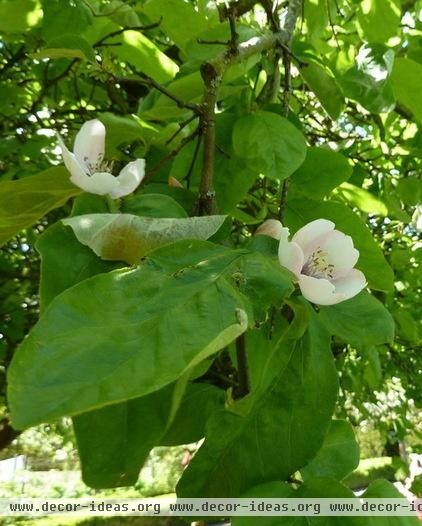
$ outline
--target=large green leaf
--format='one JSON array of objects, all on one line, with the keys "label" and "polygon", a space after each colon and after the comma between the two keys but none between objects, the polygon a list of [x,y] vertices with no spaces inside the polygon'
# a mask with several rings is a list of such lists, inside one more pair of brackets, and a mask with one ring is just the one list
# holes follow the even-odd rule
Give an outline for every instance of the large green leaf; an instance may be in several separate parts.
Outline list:
[{"label": "large green leaf", "polygon": [[[232,526],[294,526],[308,526],[307,519],[298,517],[266,516],[248,516],[250,517],[234,516],[231,522]],[[294,497],[294,489],[286,483],[277,481],[273,481],[252,487],[242,494],[242,498],[271,499],[284,499]]]},{"label": "large green leaf", "polygon": [[184,208],[174,199],[167,195],[150,193],[152,194],[143,194],[131,196],[124,200],[121,206],[121,210],[125,213],[137,215],[141,217],[170,218],[186,218],[187,214]]},{"label": "large green leaf", "polygon": [[260,254],[222,248],[209,243],[197,241],[182,241],[158,250],[140,267],[134,270],[118,270],[88,279],[65,291],[54,299],[16,353],[9,369],[9,399],[14,426],[19,429],[65,415],[72,415],[148,394],[161,388],[179,378],[183,373],[223,347],[245,331],[248,321],[253,324],[252,309],[247,296],[259,293],[260,301],[270,305],[276,298],[279,305],[292,290],[291,277],[276,263]]},{"label": "large green leaf", "polygon": [[182,378],[179,382],[167,386],[146,396],[138,398],[79,415],[73,418],[74,427],[82,468],[83,481],[88,485],[97,488],[106,488],[132,485],[136,483],[140,470],[152,448],[158,445],[170,445],[187,444],[198,440],[204,436],[205,423],[212,412],[224,404],[225,392],[211,385],[190,383],[185,387],[186,380]]},{"label": "large green leaf", "polygon": [[339,78],[343,91],[347,97],[358,102],[364,107],[371,112],[378,113],[391,111],[395,105],[395,100],[393,91],[389,76],[392,70],[394,59],[394,54],[393,50],[381,44],[366,44],[360,48],[356,61],[356,65],[351,68],[343,75]]},{"label": "large green leaf", "polygon": [[[403,496],[393,484],[386,480],[376,480],[369,485],[362,498],[375,499],[381,498],[383,499],[387,498],[392,499],[403,498]],[[420,526],[420,522],[415,513],[415,517],[401,517],[397,516],[393,517],[369,517],[368,526]]]},{"label": "large green leaf", "polygon": [[109,42],[117,44],[114,48],[113,52],[121,59],[136,67],[141,72],[151,77],[156,81],[162,83],[170,81],[175,76],[179,69],[176,63],[165,54],[149,39],[139,31],[130,30],[125,32],[121,35],[114,39],[110,39]]},{"label": "large green leaf", "polygon": [[112,262],[104,261],[99,258],[87,247],[79,243],[72,231],[69,227],[65,227],[61,222],[57,222],[47,229],[38,239],[36,247],[41,256],[40,299],[41,311],[44,311],[47,306],[58,294],[77,283],[100,273],[108,272],[122,265]]},{"label": "large green leaf", "polygon": [[226,216],[218,216],[183,218],[162,218],[144,217],[128,214],[89,214],[63,220],[64,224],[70,226],[81,243],[88,246],[102,259],[124,261],[130,264],[140,263],[143,257],[151,250],[179,239],[207,239],[214,235],[224,222]]},{"label": "large green leaf", "polygon": [[332,477],[340,480],[353,471],[359,465],[359,447],[356,441],[353,429],[349,423],[343,420],[333,420],[325,437],[322,447],[311,461],[301,472],[302,476],[306,480],[314,476],[323,476]]},{"label": "large green leaf", "polygon": [[64,205],[69,198],[81,194],[81,190],[70,182],[68,172],[62,167],[54,167],[35,175],[12,181],[0,182],[0,244],[3,244],[21,230],[32,225],[50,211]]},{"label": "large green leaf", "polygon": [[398,101],[400,102],[411,111],[419,122],[422,121],[422,100],[420,95],[422,88],[422,64],[419,63],[407,58],[397,58],[394,63],[391,79],[394,92]]},{"label": "large green leaf", "polygon": [[321,218],[329,219],[335,223],[337,229],[351,236],[355,246],[361,253],[356,267],[364,273],[370,287],[378,290],[391,291],[393,287],[393,273],[380,248],[372,236],[371,232],[362,220],[349,208],[344,204],[328,201],[317,201],[302,199],[295,199],[288,202],[286,213],[286,223],[293,233],[310,221]]},{"label": "large green leaf", "polygon": [[362,292],[353,298],[336,305],[321,307],[319,315],[321,320],[330,332],[338,337],[345,342],[358,346],[369,346],[392,342],[394,335],[394,322],[392,317],[388,311],[381,302],[371,295],[366,292]]},{"label": "large green leaf", "polygon": [[321,446],[333,412],[337,391],[337,377],[330,349],[328,334],[315,318],[310,321],[309,328],[300,340],[282,339],[276,344],[268,365],[268,371],[274,371],[271,383],[265,382],[265,389],[259,389],[227,410],[215,413],[208,422],[205,442],[193,459],[184,473],[177,489],[178,495],[182,497],[238,497],[247,489],[257,484],[277,479],[283,480],[305,465]]},{"label": "large green leaf", "polygon": [[[304,42],[296,41],[293,45],[293,52],[306,63],[298,70],[309,87],[315,94],[328,115],[333,119],[337,119],[344,108],[344,97],[331,70],[319,58],[313,47]],[[323,6],[323,10],[327,11],[327,6]],[[308,3],[305,10],[307,10],[309,5]]]},{"label": "large green leaf", "polygon": [[236,121],[233,131],[233,145],[235,153],[253,169],[260,171],[267,176],[277,180],[282,180],[290,176],[304,161],[306,153],[306,144],[302,133],[291,123],[286,119],[275,113],[259,111],[244,116]]},{"label": "large green leaf", "polygon": [[79,35],[65,34],[66,35],[59,36],[49,41],[46,45],[44,49],[30,55],[32,58],[40,60],[47,58],[77,58],[89,60],[91,62],[95,63],[95,55],[94,50],[87,40]]},{"label": "large green leaf", "polygon": [[291,178],[291,184],[289,194],[293,199],[295,195],[303,195],[312,199],[321,199],[326,196],[336,187],[348,179],[352,173],[352,168],[346,158],[340,154],[329,149],[323,148],[311,147],[307,151],[305,160],[301,166],[295,171]]},{"label": "large green leaf", "polygon": [[38,21],[41,14],[39,8],[39,6],[35,0],[7,0],[0,3],[0,31],[7,33],[22,32],[35,25]]},{"label": "large green leaf", "polygon": [[149,17],[153,21],[161,20],[160,26],[179,48],[184,48],[190,40],[193,40],[203,32],[218,23],[218,16],[215,8],[205,7],[205,4],[196,6],[190,3],[177,0],[149,0],[143,5],[143,10]]},{"label": "large green leaf", "polygon": [[388,39],[396,34],[399,27],[401,16],[401,7],[400,0],[363,0],[359,5],[360,7],[357,18],[357,25],[360,34],[366,41],[384,43],[388,41]]},{"label": "large green leaf", "polygon": [[172,407],[174,383],[146,396],[134,399],[126,402],[115,404],[73,417],[73,422],[82,469],[82,478],[87,485],[96,488],[107,488],[132,485],[136,483],[140,470],[152,448],[157,445],[168,425]]},{"label": "large green leaf", "polygon": [[343,183],[332,192],[334,196],[341,201],[348,203],[352,206],[357,208],[364,212],[375,215],[386,216],[388,213],[388,209],[383,201],[368,191],[349,183]]},{"label": "large green leaf", "polygon": [[187,388],[173,419],[165,434],[160,439],[159,444],[165,446],[172,446],[192,443],[197,441],[205,436],[205,432],[206,422],[213,412],[223,407],[226,396],[224,391],[210,384],[190,383]]}]

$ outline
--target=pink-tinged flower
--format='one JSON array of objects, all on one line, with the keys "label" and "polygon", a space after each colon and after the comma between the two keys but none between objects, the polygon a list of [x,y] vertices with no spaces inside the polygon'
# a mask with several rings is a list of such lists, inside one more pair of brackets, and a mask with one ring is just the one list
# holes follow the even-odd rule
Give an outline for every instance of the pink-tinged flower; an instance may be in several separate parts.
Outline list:
[{"label": "pink-tinged flower", "polygon": [[275,219],[268,219],[261,224],[255,231],[255,235],[265,235],[273,238],[277,240],[280,240],[282,234],[283,228],[281,222]]},{"label": "pink-tinged flower", "polygon": [[335,223],[325,219],[318,219],[309,223],[297,231],[290,242],[288,228],[282,228],[278,253],[280,263],[296,275],[303,296],[312,303],[323,305],[333,305],[351,298],[358,294],[367,284],[364,274],[354,267],[359,257],[359,251],[354,248],[352,238],[335,229]]},{"label": "pink-tinged flower", "polygon": [[87,192],[102,195],[108,194],[113,200],[132,193],[139,185],[144,177],[145,169],[145,159],[138,159],[129,163],[123,168],[118,176],[114,177],[111,172],[112,164],[104,161],[105,141],[106,130],[101,121],[94,119],[83,124],[75,139],[73,153],[68,150],[60,136],[57,134],[62,153],[64,163],[71,175],[70,180],[77,186]]}]

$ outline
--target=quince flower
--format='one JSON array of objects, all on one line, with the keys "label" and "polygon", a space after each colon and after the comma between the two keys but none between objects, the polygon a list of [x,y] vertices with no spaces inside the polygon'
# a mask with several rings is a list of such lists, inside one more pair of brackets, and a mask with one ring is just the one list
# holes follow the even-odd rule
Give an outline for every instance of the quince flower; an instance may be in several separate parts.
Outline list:
[{"label": "quince flower", "polygon": [[144,177],[145,160],[140,159],[130,162],[123,168],[118,176],[114,177],[111,172],[112,164],[104,161],[105,141],[105,127],[101,121],[96,119],[85,122],[76,136],[74,144],[74,153],[70,152],[59,135],[57,135],[64,163],[71,175],[70,180],[77,186],[87,192],[102,195],[108,194],[113,200],[132,193],[138,187]]},{"label": "quince flower", "polygon": [[273,223],[268,224],[268,229],[274,234],[271,236],[280,240],[278,255],[280,263],[296,275],[303,296],[312,303],[323,305],[333,305],[351,298],[358,294],[367,284],[364,274],[354,267],[359,257],[359,251],[354,248],[352,238],[335,229],[335,223],[325,219],[318,219],[309,223],[297,231],[290,242],[289,239],[289,229],[282,226],[280,221],[278,227]]}]

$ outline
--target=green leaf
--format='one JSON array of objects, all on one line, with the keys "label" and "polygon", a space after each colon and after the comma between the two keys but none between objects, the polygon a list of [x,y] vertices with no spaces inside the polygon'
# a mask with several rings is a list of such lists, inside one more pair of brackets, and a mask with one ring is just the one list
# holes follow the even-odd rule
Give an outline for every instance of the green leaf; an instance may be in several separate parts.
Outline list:
[{"label": "green leaf", "polygon": [[372,194],[368,191],[358,187],[349,183],[344,183],[334,190],[333,195],[341,201],[348,203],[352,206],[358,208],[365,213],[378,215],[386,217],[388,213],[388,209],[384,202]]},{"label": "green leaf", "polygon": [[408,58],[398,58],[395,60],[391,78],[392,86],[397,100],[410,110],[418,121],[422,122],[422,100],[420,95],[422,88],[422,65]]},{"label": "green leaf", "polygon": [[288,202],[286,212],[286,225],[291,228],[291,232],[293,233],[310,221],[321,218],[329,219],[335,223],[337,229],[351,236],[355,247],[359,250],[360,254],[356,267],[364,273],[370,287],[378,290],[389,291],[393,290],[393,273],[380,248],[372,236],[371,232],[364,222],[351,210],[346,205],[329,201],[322,202],[302,199],[296,199]]},{"label": "green leaf", "polygon": [[307,151],[305,160],[301,166],[295,171],[291,178],[291,185],[289,190],[289,194],[292,198],[297,194],[306,196],[312,199],[321,199],[326,196],[336,187],[348,179],[352,173],[352,167],[344,156],[331,150],[324,148],[310,147]]},{"label": "green leaf", "polygon": [[[151,393],[174,381],[190,369],[229,343],[245,330],[248,322],[253,323],[250,304],[247,295],[254,286],[261,290],[261,300],[270,303],[274,296],[281,302],[292,289],[291,279],[274,263],[271,277],[264,256],[242,250],[229,250],[206,242],[194,241],[181,241],[155,251],[142,266],[134,270],[118,270],[90,278],[65,291],[53,300],[14,356],[9,371],[9,398],[14,428],[22,428],[65,415],[72,415]],[[245,284],[239,289],[239,276],[243,271]],[[253,274],[263,268],[260,277]],[[248,283],[248,268],[252,277]]]},{"label": "green leaf", "polygon": [[119,59],[126,61],[140,71],[149,76],[159,83],[163,83],[173,79],[179,69],[176,63],[165,54],[149,39],[139,31],[130,30],[117,37],[108,41],[110,43],[114,43],[121,44],[112,49]]},{"label": "green leaf", "polygon": [[402,201],[404,203],[411,206],[417,206],[421,202],[422,198],[422,180],[415,177],[410,176],[399,180],[397,187],[397,193]]},{"label": "green leaf", "polygon": [[385,43],[390,38],[397,34],[401,17],[401,4],[399,0],[363,0],[359,5],[357,17],[357,25],[360,35],[367,41],[372,42]]},{"label": "green leaf", "polygon": [[162,194],[141,194],[128,197],[123,202],[121,206],[122,213],[133,214],[142,217],[169,218],[186,218],[187,214],[184,208],[176,201],[172,197]]},{"label": "green leaf", "polygon": [[338,79],[344,92],[347,97],[358,102],[370,112],[381,113],[390,111],[394,108],[395,100],[390,77],[394,60],[394,51],[381,44],[366,44],[360,48],[356,60],[356,64]]},{"label": "green leaf", "polygon": [[167,430],[164,436],[160,439],[159,444],[163,446],[172,446],[196,442],[205,436],[205,429],[206,423],[213,412],[223,407],[226,397],[224,391],[210,384],[193,383],[189,384],[178,409],[170,426]]},{"label": "green leaf", "polygon": [[143,10],[152,21],[160,21],[160,27],[171,40],[181,49],[185,48],[189,41],[194,39],[202,33],[217,23],[218,25],[218,18],[216,15],[216,10],[206,9],[199,5],[195,7],[192,3],[181,2],[178,0],[149,0],[143,5]]},{"label": "green leaf", "polygon": [[180,239],[208,239],[217,232],[224,222],[226,216],[216,216],[185,218],[160,218],[140,217],[128,214],[90,214],[62,220],[64,224],[72,228],[78,240],[92,249],[97,255],[106,260],[124,261],[130,264],[138,264],[147,253],[156,248]]},{"label": "green leaf", "polygon": [[83,0],[42,0],[43,15],[43,21],[42,32],[45,39],[48,40],[65,35],[70,32],[81,34],[87,27],[92,22],[93,16],[88,6],[84,4]]},{"label": "green leaf", "polygon": [[39,60],[47,58],[77,58],[89,60],[91,62],[95,63],[95,54],[93,49],[86,39],[78,35],[68,34],[56,37],[48,42],[45,48],[35,53],[30,54],[31,57]]},{"label": "green leaf", "polygon": [[[293,45],[293,51],[305,64],[299,68],[300,74],[308,86],[315,94],[328,115],[334,120],[338,118],[344,107],[344,97],[331,70],[319,58],[314,48],[305,42],[296,41]],[[326,13],[328,6],[322,6]],[[311,3],[309,2],[306,7],[306,11]]]},{"label": "green leaf", "polygon": [[82,478],[87,485],[94,488],[107,488],[132,485],[136,483],[140,470],[152,448],[158,444],[169,422],[172,406],[174,383],[146,396],[85,413],[74,417],[73,422],[77,445],[82,467]]},{"label": "green leaf", "polygon": [[365,359],[364,377],[368,385],[372,389],[379,389],[381,383],[382,377],[382,370],[379,352],[377,347],[370,347],[362,350],[362,353],[366,360]]},{"label": "green leaf", "polygon": [[97,274],[114,270],[118,264],[101,260],[88,248],[79,243],[71,229],[58,222],[49,227],[38,239],[36,247],[41,257],[40,298],[40,307],[42,313],[47,306],[58,294],[77,283]]},{"label": "green leaf", "polygon": [[35,175],[12,181],[0,182],[0,245],[4,243],[20,231],[34,224],[51,210],[63,206],[71,197],[81,194],[81,190],[70,182],[68,172],[62,167],[53,167]]},{"label": "green leaf", "polygon": [[[242,494],[241,498],[256,498],[262,499],[266,498],[271,499],[283,499],[293,497],[294,491],[287,483],[276,481],[274,481],[252,487]],[[292,517],[272,516],[249,516],[251,517],[233,516],[231,522],[232,526],[290,526]],[[294,517],[294,526],[308,526],[306,518]]]},{"label": "green leaf", "polygon": [[[403,496],[395,487],[392,483],[386,480],[381,480],[381,479],[373,482],[369,485],[366,491],[362,496],[364,498],[388,498],[392,499],[403,498]],[[420,522],[415,513],[415,517],[401,517],[397,516],[393,517],[373,517],[367,518],[370,526],[420,526]]]},{"label": "green leaf", "polygon": [[145,141],[145,131],[137,120],[132,116],[120,116],[109,112],[99,113],[97,117],[105,126],[107,131],[106,136],[106,150],[111,157],[119,145],[125,144],[136,141]]},{"label": "green leaf", "polygon": [[305,465],[315,454],[320,447],[329,424],[334,407],[337,391],[337,378],[329,345],[329,335],[314,318],[300,340],[281,340],[274,348],[274,352],[268,365],[268,370],[273,370],[273,379],[270,383],[266,382],[263,392],[259,390],[233,405],[231,409],[215,413],[208,422],[205,442],[188,466],[177,487],[179,497],[238,497],[248,488],[261,483],[278,479],[283,480]]},{"label": "green leaf", "polygon": [[409,342],[417,342],[419,338],[419,331],[418,324],[413,316],[411,311],[404,308],[400,308],[394,312],[394,318],[397,324],[397,331],[400,337]]},{"label": "green leaf", "polygon": [[42,14],[39,8],[38,3],[33,0],[7,0],[0,3],[0,31],[7,33],[16,33],[24,31],[35,25],[39,20]]},{"label": "green leaf", "polygon": [[331,477],[340,480],[353,471],[359,465],[359,447],[356,440],[352,426],[347,422],[343,420],[333,420],[331,423],[321,448],[313,459],[300,471],[305,480],[315,476]]},{"label": "green leaf", "polygon": [[394,335],[394,322],[392,316],[379,300],[366,292],[362,292],[353,298],[335,305],[320,308],[320,318],[330,332],[346,342],[356,346],[369,346],[392,342]]},{"label": "green leaf", "polygon": [[247,163],[249,167],[262,173],[267,176],[277,180],[282,180],[290,176],[304,161],[306,154],[306,144],[302,133],[286,119],[275,113],[259,111],[244,116],[236,121],[233,131],[233,145],[235,153]]}]

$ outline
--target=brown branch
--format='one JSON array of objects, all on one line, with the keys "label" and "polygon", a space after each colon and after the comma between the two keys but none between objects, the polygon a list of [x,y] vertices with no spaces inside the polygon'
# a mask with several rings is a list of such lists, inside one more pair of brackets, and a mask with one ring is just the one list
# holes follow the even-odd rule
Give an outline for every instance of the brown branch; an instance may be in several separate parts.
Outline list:
[{"label": "brown branch", "polygon": [[[287,14],[284,27],[289,37],[282,45],[282,53],[284,72],[284,84],[282,110],[283,115],[287,118],[289,113],[289,103],[292,91],[291,78],[291,42],[295,26],[302,7],[302,0],[291,0]],[[281,186],[279,212],[278,216],[280,221],[283,222],[285,210],[287,202],[289,185],[290,182],[288,178],[283,181]]]},{"label": "brown branch", "polygon": [[274,47],[279,40],[287,41],[287,37],[284,31],[253,38],[236,46],[236,51],[230,45],[227,50],[201,66],[201,73],[205,87],[204,99],[201,104],[201,117],[204,145],[204,159],[197,203],[195,211],[198,215],[207,215],[216,213],[215,191],[213,182],[215,145],[215,110],[218,98],[218,91],[225,71],[231,66],[267,49]]},{"label": "brown branch", "polygon": [[154,87],[158,91],[162,93],[170,99],[174,101],[179,108],[185,108],[189,109],[197,114],[199,113],[199,108],[197,104],[195,104],[181,100],[181,99],[172,93],[163,86],[150,77],[128,78],[114,78],[115,82],[121,84],[133,84],[142,85],[150,87]]},{"label": "brown branch", "polygon": [[245,60],[251,56],[276,47],[282,44],[290,49],[290,45],[293,33],[302,5],[302,0],[291,0],[285,21],[284,29],[271,34],[253,38],[234,47],[233,43],[237,37],[233,24],[234,17],[240,14],[240,7],[250,9],[256,3],[248,0],[239,0],[223,10],[224,18],[228,17],[230,21],[231,35],[231,40],[227,50],[202,65],[201,72],[205,87],[204,97],[201,106],[201,117],[204,145],[204,159],[197,203],[195,211],[201,216],[216,213],[216,206],[214,186],[213,182],[215,146],[215,110],[218,98],[218,92],[223,76],[227,69],[234,64]]},{"label": "brown branch", "polygon": [[238,0],[231,2],[228,6],[224,4],[219,4],[218,8],[220,20],[222,22],[226,20],[230,17],[233,12],[237,18],[252,10],[255,5],[260,2],[257,0]]},{"label": "brown branch", "polygon": [[107,40],[111,38],[119,35],[127,31],[133,30],[134,31],[143,31],[148,30],[159,27],[160,23],[161,25],[162,17],[158,22],[143,26],[127,26],[120,29],[112,32],[106,35],[99,40],[93,44],[93,47],[99,47]]}]

